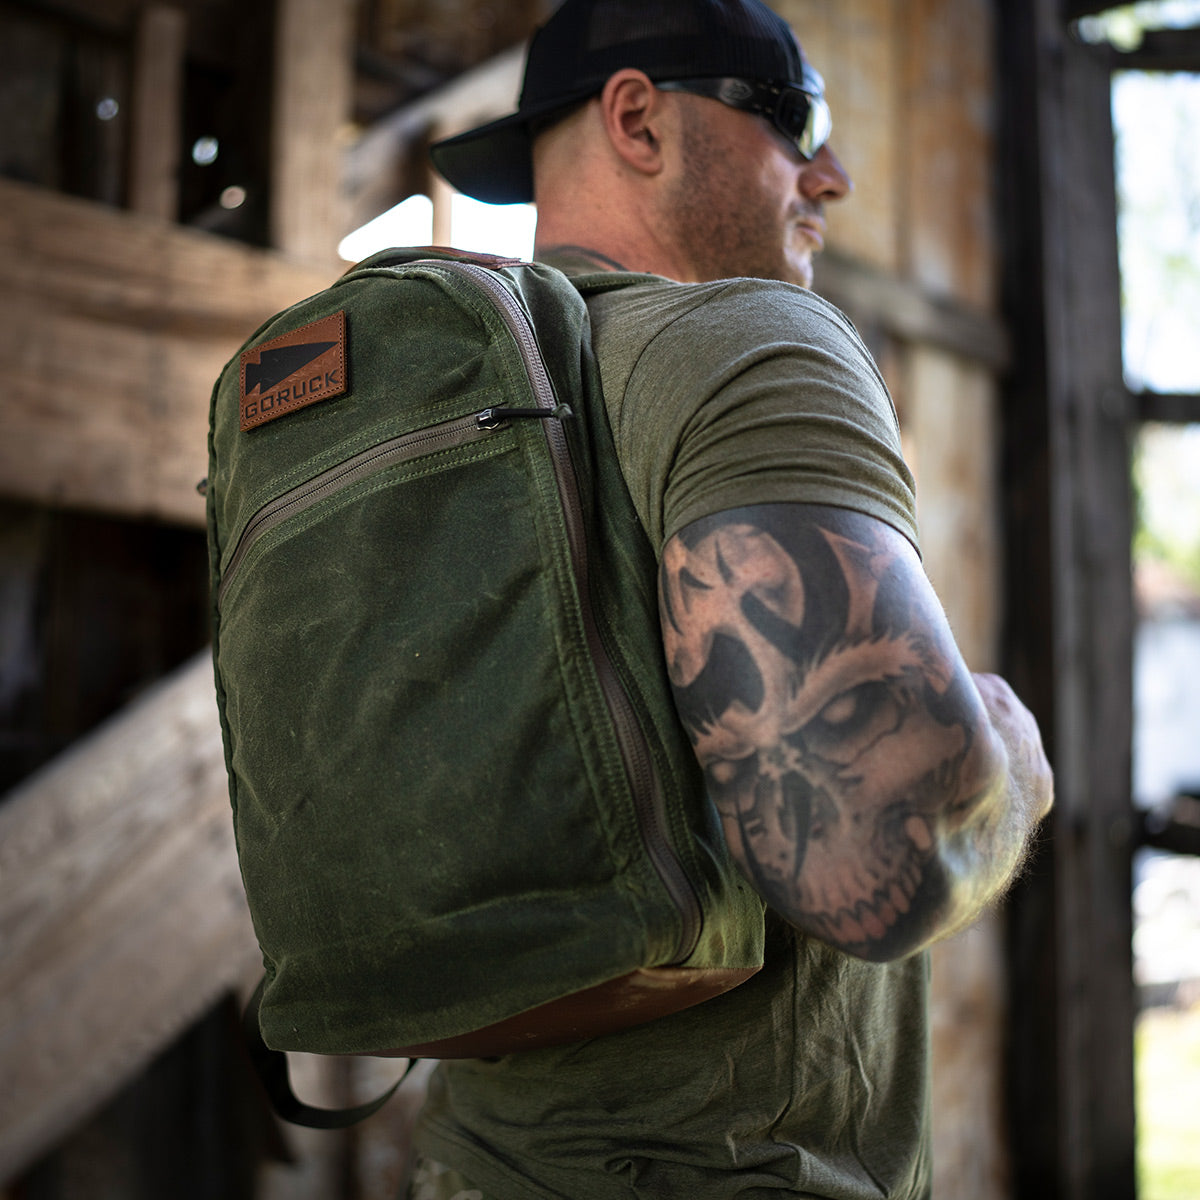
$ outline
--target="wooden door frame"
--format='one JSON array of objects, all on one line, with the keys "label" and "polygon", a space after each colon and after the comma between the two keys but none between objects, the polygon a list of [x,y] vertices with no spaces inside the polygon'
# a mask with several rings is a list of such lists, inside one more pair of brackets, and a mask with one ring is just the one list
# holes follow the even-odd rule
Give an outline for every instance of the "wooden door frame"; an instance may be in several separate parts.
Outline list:
[{"label": "wooden door frame", "polygon": [[1015,353],[1004,396],[1007,566],[1006,669],[1040,719],[1056,774],[1057,807],[1010,904],[1011,1015],[1008,1092],[1014,1195],[1026,1200],[1130,1200],[1135,1194],[1131,868],[1135,831],[1131,801],[1132,639],[1130,440],[1135,408],[1123,383],[1110,96],[1111,55],[1072,36],[1063,0],[1013,0],[998,22],[1001,100],[1000,204],[1005,236],[1005,300]]}]

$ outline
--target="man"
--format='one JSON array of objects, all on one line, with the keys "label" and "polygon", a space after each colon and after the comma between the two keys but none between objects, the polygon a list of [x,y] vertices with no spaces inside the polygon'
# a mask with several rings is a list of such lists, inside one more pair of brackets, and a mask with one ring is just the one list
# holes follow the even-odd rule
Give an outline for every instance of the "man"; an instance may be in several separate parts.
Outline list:
[{"label": "man", "polygon": [[[663,644],[681,718],[691,735],[735,859],[769,907],[766,966],[754,978],[720,998],[629,1031],[564,1048],[438,1067],[416,1138],[421,1157],[411,1196],[519,1200],[529,1197],[920,1197],[928,1192],[927,945],[971,922],[1015,872],[1028,836],[1051,804],[1051,781],[1035,722],[1000,679],[967,671],[919,562],[911,478],[901,458],[894,410],[876,368],[846,318],[808,291],[827,204],[847,196],[851,184],[828,144],[830,121],[820,82],[787,26],[758,0],[567,0],[532,42],[518,113],[433,148],[438,168],[463,191],[491,201],[537,200],[537,257],[571,272],[589,300],[595,347],[618,455],[640,517],[659,554]],[[623,288],[588,289],[599,272],[651,274]]]}]

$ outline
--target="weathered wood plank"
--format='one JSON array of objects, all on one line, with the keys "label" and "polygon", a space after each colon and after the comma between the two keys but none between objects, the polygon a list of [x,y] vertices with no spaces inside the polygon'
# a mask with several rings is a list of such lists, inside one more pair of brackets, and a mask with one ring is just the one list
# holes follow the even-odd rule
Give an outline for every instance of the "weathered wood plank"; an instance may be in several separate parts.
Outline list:
[{"label": "weathered wood plank", "polygon": [[973,363],[925,346],[913,345],[906,351],[906,444],[917,483],[917,502],[924,562],[968,665],[975,670],[996,670],[998,652],[999,530],[994,497],[998,486],[998,427],[996,413],[996,385],[990,373]]},{"label": "weathered wood plank", "polygon": [[877,269],[895,274],[901,267],[899,216],[895,199],[901,192],[902,154],[906,141],[903,107],[897,102],[900,90],[900,59],[896,52],[900,22],[908,17],[896,0],[781,0],[772,6],[792,25],[808,57],[825,78],[834,122],[832,145],[856,186],[849,199],[828,207],[829,244]]},{"label": "weathered wood plank", "polygon": [[183,93],[183,70],[188,18],[183,11],[160,4],[149,4],[139,13],[135,38],[128,202],[130,209],[143,215],[169,221],[177,218],[179,189],[178,179]]},{"label": "weathered wood plank", "polygon": [[373,124],[347,149],[343,161],[343,186],[354,225],[360,225],[405,198],[413,188],[404,186],[410,180],[423,180],[433,171],[424,150],[432,130],[438,129],[438,136],[447,136],[512,111],[516,106],[524,60],[524,46],[516,46]]},{"label": "weathered wood plank", "polygon": [[276,22],[271,185],[271,242],[282,253],[319,266],[336,263],[336,245],[346,231],[341,188],[341,139],[351,112],[353,11],[351,0],[278,0]]},{"label": "weathered wood plank", "polygon": [[298,266],[268,252],[7,181],[0,181],[0,357],[6,380],[0,403],[0,493],[19,499],[199,525],[204,519],[195,484],[205,474],[207,409],[212,382],[241,341],[273,312],[324,287],[335,275]]},{"label": "weathered wood plank", "polygon": [[904,274],[932,293],[957,298],[983,311],[994,309],[998,300],[996,273],[997,254],[993,188],[995,93],[992,65],[994,16],[992,0],[908,0],[901,28],[903,55],[903,84],[897,107],[904,115],[904,171],[898,196]]},{"label": "weathered wood plank", "polygon": [[1000,320],[983,310],[932,293],[918,285],[873,268],[837,250],[829,249],[816,260],[814,290],[842,309],[862,328],[876,327],[901,340],[940,348],[999,373],[1008,365],[1010,353],[1008,333]]},{"label": "weathered wood plank", "polygon": [[195,487],[206,471],[207,393],[235,342],[149,334],[144,330],[59,312],[32,301],[3,295],[0,299],[0,360],[6,364],[6,393],[0,421],[0,474],[5,492],[21,499],[193,525],[203,524],[205,507]]},{"label": "weathered wood plank", "polygon": [[137,325],[153,333],[177,333],[241,338],[276,310],[328,284],[331,272],[290,262],[275,254],[202,232],[165,226],[130,214],[10,180],[0,179],[0,283],[5,291],[52,302],[58,309],[117,323]]},{"label": "weathered wood plank", "polygon": [[345,177],[347,189],[353,194],[380,172],[392,169],[394,162],[435,125],[455,133],[509,112],[516,107],[526,53],[523,46],[517,46],[464,73],[449,84],[429,92],[368,128],[348,150],[345,159]]},{"label": "weathered wood plank", "polygon": [[0,1077],[0,1179],[19,1171],[146,1063],[159,1048],[229,988],[243,988],[261,966],[238,874],[208,656],[204,654],[9,795],[0,806]]},{"label": "weathered wood plank", "polygon": [[933,1195],[951,1200],[1018,1200],[1011,1191],[1004,1108],[1006,1003],[1003,914],[991,910],[969,929],[933,947],[931,1017],[933,1052]]},{"label": "weathered wood plank", "polygon": [[[179,229],[0,180],[0,358],[9,374],[0,408],[0,492],[16,498],[190,524],[201,524],[204,512],[194,487],[205,471],[205,425],[210,384],[239,342],[271,313],[329,283],[333,274],[306,269],[272,255],[207,235]],[[929,299],[915,289],[830,253],[819,265],[818,288],[860,320],[866,314],[900,337],[942,345],[986,362],[1004,360],[1004,335],[993,320],[958,306]]]},{"label": "weathered wood plank", "polygon": [[[903,349],[906,451],[915,474],[924,564],[942,602],[967,663],[975,670],[993,670],[997,666],[999,541],[994,499],[997,481],[996,386],[989,372],[976,364],[925,346],[911,345]],[[1002,921],[994,912],[962,934],[934,948],[932,974],[934,1195],[1006,1200],[1007,1150],[1004,1137],[1003,1092],[1004,1007]]]}]

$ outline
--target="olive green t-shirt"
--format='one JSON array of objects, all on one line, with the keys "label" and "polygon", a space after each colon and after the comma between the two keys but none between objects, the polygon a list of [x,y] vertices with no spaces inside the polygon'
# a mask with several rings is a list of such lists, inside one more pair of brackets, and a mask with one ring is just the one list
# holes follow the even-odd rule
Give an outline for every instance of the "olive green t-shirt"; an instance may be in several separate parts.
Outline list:
[{"label": "olive green t-shirt", "polygon": [[[434,1073],[415,1141],[420,1152],[463,1173],[490,1200],[564,1197],[568,1200],[749,1200],[787,1195],[842,1200],[912,1200],[928,1196],[928,960],[925,954],[890,964],[865,964],[802,935],[768,912],[766,962],[761,972],[728,994],[641,1027],[582,1043],[501,1058],[443,1062]],[[886,521],[916,543],[912,479],[902,459],[895,413],[878,371],[846,317],[811,293],[789,285],[742,280],[690,286],[646,277],[580,276],[576,281],[589,298],[594,342],[617,452],[635,505],[656,549],[689,522],[722,510],[755,503],[795,501],[850,507]]]},{"label": "olive green t-shirt", "polygon": [[[656,549],[691,520],[747,504],[793,501],[848,507],[884,520],[917,544],[913,480],[901,452],[896,412],[876,365],[847,317],[811,291],[790,285],[741,278],[708,284],[681,284],[648,276],[575,276],[589,300],[593,338],[617,452],[636,507]],[[613,287],[629,278],[641,280],[636,286]]]}]

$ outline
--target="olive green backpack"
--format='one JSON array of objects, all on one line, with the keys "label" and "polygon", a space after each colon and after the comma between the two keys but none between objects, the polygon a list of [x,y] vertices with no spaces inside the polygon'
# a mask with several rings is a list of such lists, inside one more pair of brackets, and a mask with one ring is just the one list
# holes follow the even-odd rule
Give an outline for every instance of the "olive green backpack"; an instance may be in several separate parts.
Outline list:
[{"label": "olive green backpack", "polygon": [[587,304],[566,276],[546,266],[428,251],[392,251],[368,259],[329,288],[270,319],[229,363],[213,391],[207,492],[215,673],[240,866],[266,972],[256,1018],[265,1045],[279,1051],[448,1057],[496,1055],[603,1034],[698,1003],[744,981],[762,965],[762,904],[734,868],[673,702],[663,662],[656,601],[656,562],[617,465],[590,346]]}]

